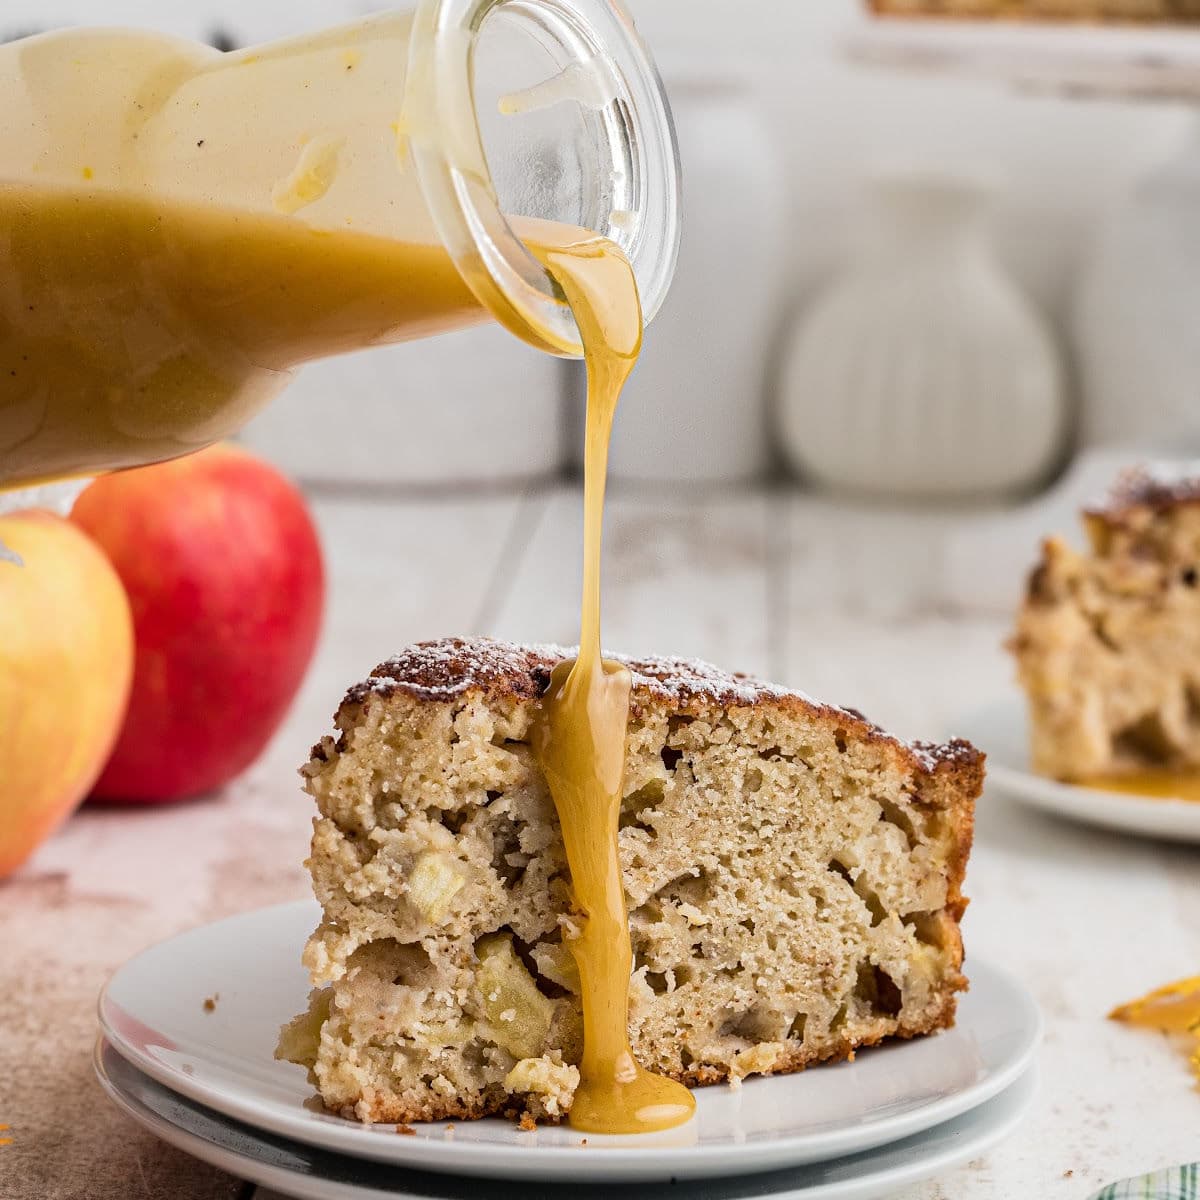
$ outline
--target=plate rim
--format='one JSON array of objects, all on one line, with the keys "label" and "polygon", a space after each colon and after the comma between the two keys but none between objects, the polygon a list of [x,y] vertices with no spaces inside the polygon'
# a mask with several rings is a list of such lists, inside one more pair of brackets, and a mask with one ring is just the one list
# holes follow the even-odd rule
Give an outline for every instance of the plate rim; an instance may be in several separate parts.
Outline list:
[{"label": "plate rim", "polygon": [[1200,802],[1173,797],[1145,797],[1053,779],[1036,774],[1032,769],[1014,766],[1011,761],[998,761],[981,734],[990,725],[1003,729],[1002,723],[1022,714],[1020,696],[1010,696],[969,712],[954,725],[959,734],[974,740],[987,755],[985,787],[990,783],[1018,802],[1058,817],[1105,829],[1187,844],[1200,844]]},{"label": "plate rim", "polygon": [[[311,900],[264,906],[190,928],[156,942],[122,964],[105,984],[96,1003],[100,1029],[118,1054],[161,1086],[220,1114],[260,1130],[330,1152],[428,1172],[490,1177],[573,1180],[578,1169],[577,1147],[455,1141],[453,1155],[448,1157],[444,1143],[422,1138],[385,1139],[358,1123],[330,1125],[266,1105],[251,1105],[164,1064],[125,1039],[106,1013],[110,992],[124,970],[178,940],[228,924],[304,908],[316,915],[320,908]],[[994,1098],[1019,1078],[1036,1056],[1043,1036],[1043,1016],[1031,993],[1014,974],[974,956],[967,961],[973,987],[980,971],[990,984],[1009,992],[1022,1011],[1020,1026],[1025,1035],[1009,1061],[984,1078],[902,1115],[868,1125],[854,1124],[820,1135],[820,1147],[804,1148],[814,1135],[791,1134],[753,1143],[685,1146],[606,1146],[588,1160],[592,1179],[613,1182],[757,1173],[863,1152],[910,1137],[952,1119]]]},{"label": "plate rim", "polygon": [[[1031,1060],[1020,1074],[991,1099],[931,1129],[960,1120],[989,1115],[981,1112],[1013,1095],[1017,1106],[984,1126],[956,1137],[933,1155],[900,1165],[867,1165],[867,1173],[853,1178],[791,1188],[761,1196],[757,1200],[852,1200],[863,1195],[863,1188],[900,1188],[928,1180],[987,1153],[1009,1138],[1028,1116],[1041,1091],[1039,1064]],[[415,1200],[417,1192],[381,1192],[373,1187],[341,1183],[318,1176],[299,1176],[285,1168],[264,1163],[245,1150],[225,1146],[170,1120],[128,1092],[110,1076],[105,1061],[105,1049],[137,1071],[101,1033],[97,1038],[92,1056],[93,1068],[102,1089],[119,1110],[143,1128],[186,1153],[225,1171],[236,1170],[236,1176],[293,1196],[294,1179],[313,1183],[305,1194],[315,1200],[329,1197],[328,1187],[353,1188],[351,1195],[367,1200],[383,1200],[387,1196]],[[862,1156],[885,1156],[898,1144],[892,1141],[862,1152]],[[173,1091],[151,1078],[150,1084],[166,1092]],[[230,1119],[217,1112],[213,1116],[222,1123]],[[704,1181],[680,1181],[683,1188]],[[743,1172],[744,1176],[759,1175],[761,1171]],[[262,1132],[251,1128],[252,1137]],[[472,1177],[460,1176],[460,1182]]]}]

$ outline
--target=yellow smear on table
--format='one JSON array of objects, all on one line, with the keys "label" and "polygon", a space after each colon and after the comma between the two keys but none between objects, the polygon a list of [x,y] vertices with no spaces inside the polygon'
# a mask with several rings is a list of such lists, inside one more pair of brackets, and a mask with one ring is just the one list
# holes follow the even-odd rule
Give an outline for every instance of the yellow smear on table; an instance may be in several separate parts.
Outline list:
[{"label": "yellow smear on table", "polygon": [[1170,984],[1151,992],[1142,998],[1116,1008],[1109,1014],[1110,1019],[1167,1033],[1192,1038],[1193,1046],[1189,1061],[1200,1084],[1200,975]]}]

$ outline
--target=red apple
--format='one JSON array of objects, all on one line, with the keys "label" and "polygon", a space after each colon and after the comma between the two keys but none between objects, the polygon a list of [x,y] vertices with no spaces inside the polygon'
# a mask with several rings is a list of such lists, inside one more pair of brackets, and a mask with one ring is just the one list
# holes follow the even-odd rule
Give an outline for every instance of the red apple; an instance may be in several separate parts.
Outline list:
[{"label": "red apple", "polygon": [[0,556],[0,772],[0,879],[11,873],[71,814],[92,787],[114,744],[125,711],[133,665],[133,634],[128,603],[120,581],[102,551],[80,530],[48,512],[23,512],[0,518],[0,540],[22,563]]},{"label": "red apple", "polygon": [[318,537],[302,495],[275,468],[242,450],[221,445],[175,461],[102,477],[90,485],[77,500],[71,517],[106,550],[129,595],[135,628],[136,661],[128,714],[113,754],[92,795],[111,801],[161,802],[204,794],[225,784],[257,759],[282,720],[301,683],[315,647],[323,607],[324,577]]}]

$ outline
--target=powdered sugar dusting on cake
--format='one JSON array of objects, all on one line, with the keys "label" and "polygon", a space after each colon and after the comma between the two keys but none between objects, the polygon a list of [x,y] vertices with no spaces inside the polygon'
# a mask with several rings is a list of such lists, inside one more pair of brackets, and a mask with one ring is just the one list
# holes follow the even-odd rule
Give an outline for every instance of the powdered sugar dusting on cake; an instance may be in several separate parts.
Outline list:
[{"label": "powdered sugar dusting on cake", "polygon": [[1161,460],[1148,462],[1128,468],[1119,474],[1106,494],[1085,505],[1084,510],[1087,514],[1106,519],[1115,519],[1131,509],[1138,507],[1165,509],[1177,504],[1200,502],[1200,460]]},{"label": "powdered sugar dusting on cake", "polygon": [[[428,699],[448,699],[469,690],[501,690],[535,698],[545,690],[554,665],[577,656],[577,648],[550,644],[523,645],[490,639],[446,639],[413,645],[375,669],[369,679],[350,691],[360,697],[370,693],[383,694],[399,688]],[[633,657],[605,654],[630,668],[634,690],[646,691],[665,701],[684,703],[693,697],[727,705],[754,704],[764,699],[797,696],[815,706],[816,702],[795,692],[739,674],[730,674],[703,660],[678,657]]]},{"label": "powdered sugar dusting on cake", "polygon": [[[373,695],[385,697],[399,691],[428,702],[447,702],[473,691],[535,700],[544,693],[556,664],[575,657],[578,649],[551,644],[524,645],[489,639],[447,639],[414,644],[376,668],[367,680],[349,689],[344,702],[358,705]],[[626,665],[631,671],[635,703],[639,692],[684,710],[697,702],[731,708],[792,699],[825,714],[838,714],[874,735],[895,743],[914,757],[922,770],[933,773],[940,765],[978,760],[979,752],[967,742],[955,741],[945,744],[905,742],[885,732],[855,710],[819,702],[802,692],[777,686],[742,674],[731,674],[705,661],[678,657],[633,658],[619,655],[605,655]]]}]

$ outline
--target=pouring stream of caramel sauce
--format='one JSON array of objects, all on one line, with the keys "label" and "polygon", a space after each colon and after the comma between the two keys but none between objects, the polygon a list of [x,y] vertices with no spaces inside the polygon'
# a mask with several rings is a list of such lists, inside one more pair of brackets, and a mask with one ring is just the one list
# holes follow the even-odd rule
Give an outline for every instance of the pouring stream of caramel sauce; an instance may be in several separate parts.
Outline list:
[{"label": "pouring stream of caramel sauce", "polygon": [[670,1128],[690,1119],[696,1103],[690,1092],[678,1082],[648,1072],[634,1060],[627,1031],[632,952],[618,846],[618,828],[631,683],[627,668],[602,658],[600,631],[600,573],[603,508],[610,432],[621,390],[636,362],[642,341],[642,315],[632,268],[616,245],[598,237],[555,247],[545,235],[535,253],[562,289],[580,330],[585,350],[588,389],[586,430],[584,568],[580,644],[577,660],[556,667],[534,730],[534,749],[552,794],[561,824],[580,927],[568,941],[579,969],[584,1023],[584,1044],[580,1083],[570,1110],[570,1123],[583,1131],[632,1134]]}]

